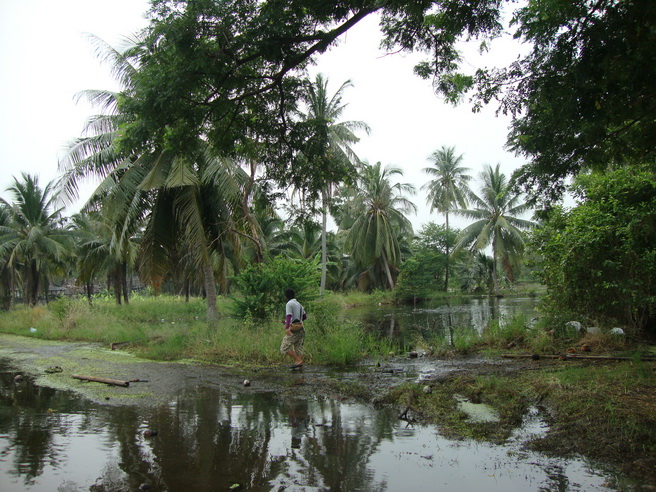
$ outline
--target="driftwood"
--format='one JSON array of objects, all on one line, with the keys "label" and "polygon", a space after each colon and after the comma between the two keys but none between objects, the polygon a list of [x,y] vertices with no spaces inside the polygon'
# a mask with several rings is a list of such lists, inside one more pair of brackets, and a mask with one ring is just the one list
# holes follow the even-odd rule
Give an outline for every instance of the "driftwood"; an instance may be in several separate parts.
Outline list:
[{"label": "driftwood", "polygon": [[129,387],[129,381],[126,381],[106,378],[89,376],[75,375],[71,376],[76,379],[87,381],[97,382],[116,386]]},{"label": "driftwood", "polygon": [[[515,354],[502,354],[502,357],[507,358],[531,358],[535,360],[542,359],[562,359],[591,360],[634,360],[634,357],[610,356],[597,356],[579,355],[566,353],[561,355]],[[640,361],[655,361],[656,358],[652,357],[641,357]]]}]

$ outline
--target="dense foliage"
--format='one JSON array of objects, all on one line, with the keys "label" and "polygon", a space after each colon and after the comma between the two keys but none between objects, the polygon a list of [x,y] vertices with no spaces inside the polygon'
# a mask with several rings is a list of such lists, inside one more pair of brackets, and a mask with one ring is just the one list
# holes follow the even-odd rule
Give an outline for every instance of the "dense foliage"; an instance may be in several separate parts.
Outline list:
[{"label": "dense foliage", "polygon": [[547,284],[549,296],[555,309],[567,309],[574,313],[599,321],[606,325],[618,324],[652,332],[656,329],[656,206],[656,175],[649,169],[633,169],[621,168],[606,174],[595,173],[580,177],[575,185],[582,202],[571,211],[555,209],[546,223],[535,234],[534,241],[543,258],[543,280]]}]

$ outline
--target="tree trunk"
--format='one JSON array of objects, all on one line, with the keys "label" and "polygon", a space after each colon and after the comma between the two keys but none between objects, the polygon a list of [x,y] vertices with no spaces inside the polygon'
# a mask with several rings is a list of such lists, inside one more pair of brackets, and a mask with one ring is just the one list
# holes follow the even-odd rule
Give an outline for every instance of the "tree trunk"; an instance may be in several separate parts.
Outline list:
[{"label": "tree trunk", "polygon": [[321,243],[321,271],[320,294],[322,296],[324,295],[327,275],[327,206],[326,191],[322,190],[322,220]]},{"label": "tree trunk", "polygon": [[492,267],[492,271],[494,291],[494,295],[498,297],[500,293],[499,290],[499,285],[497,273],[497,254],[496,241],[496,237],[494,237],[492,243],[493,262]]},{"label": "tree trunk", "polygon": [[86,292],[89,305],[92,305],[93,285],[93,281],[87,281],[85,286],[86,288]]},{"label": "tree trunk", "polygon": [[28,304],[32,306],[36,306],[38,299],[38,270],[37,263],[35,259],[30,261],[29,271],[29,275]]},{"label": "tree trunk", "polygon": [[446,261],[445,280],[445,284],[444,288],[445,292],[448,292],[449,276],[449,259],[450,261],[449,254],[449,218],[448,211],[445,212],[446,222],[446,239],[445,243],[446,247]]},{"label": "tree trunk", "polygon": [[129,304],[129,290],[128,279],[127,262],[121,262],[122,278],[122,287],[124,303],[127,305]]},{"label": "tree trunk", "polygon": [[209,257],[203,261],[203,277],[207,306],[207,317],[209,322],[215,322],[218,318],[217,308],[216,304],[217,294],[214,276]]},{"label": "tree trunk", "polygon": [[385,271],[390,287],[390,289],[394,289],[394,283],[389,266],[386,255],[385,251],[383,249],[382,256]]},{"label": "tree trunk", "polygon": [[121,294],[121,288],[122,284],[121,277],[121,269],[119,264],[114,269],[114,286],[115,300],[117,305],[122,305]]},{"label": "tree trunk", "polygon": [[251,236],[256,247],[256,262],[260,263],[264,261],[264,248],[263,241],[256,225],[256,220],[250,210],[249,205],[249,199],[251,195],[255,180],[256,164],[254,160],[250,158],[249,162],[250,166],[250,178],[244,190],[242,204],[242,209],[251,230]]}]

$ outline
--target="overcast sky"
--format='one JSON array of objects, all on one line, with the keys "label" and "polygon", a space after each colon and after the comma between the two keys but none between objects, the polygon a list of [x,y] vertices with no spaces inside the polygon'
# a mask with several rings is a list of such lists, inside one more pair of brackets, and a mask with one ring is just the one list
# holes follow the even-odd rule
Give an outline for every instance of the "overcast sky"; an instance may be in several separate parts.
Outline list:
[{"label": "overcast sky", "polygon": [[[144,15],[149,6],[148,0],[0,0],[0,61],[3,71],[0,83],[0,195],[9,200],[6,189],[21,172],[39,175],[41,187],[58,176],[57,164],[66,143],[80,134],[84,121],[96,111],[87,104],[73,101],[75,94],[86,89],[117,89],[108,67],[100,64],[83,33],[93,33],[114,46],[147,24]],[[346,91],[344,101],[349,104],[343,119],[364,121],[373,129],[369,136],[363,133],[355,149],[361,159],[402,168],[405,174],[400,180],[416,185],[418,192],[412,199],[419,209],[418,215],[410,217],[416,229],[431,220],[443,224],[443,216],[429,213],[425,192],[418,190],[428,179],[422,168],[429,166],[428,155],[445,145],[454,146],[473,176],[478,176],[484,165],[500,163],[502,171],[508,176],[524,161],[503,150],[510,120],[494,115],[494,107],[485,108],[481,113],[474,114],[466,103],[456,109],[440,100],[433,94],[430,81],[421,80],[411,72],[419,55],[386,54],[378,49],[380,39],[375,18],[368,18],[347,33],[340,45],[322,56],[312,73],[321,72],[328,77],[330,94],[349,78],[354,86]],[[489,65],[492,54],[497,64],[516,57],[517,46],[508,39],[493,43],[491,55],[480,58],[473,49],[467,56],[469,66]]]}]

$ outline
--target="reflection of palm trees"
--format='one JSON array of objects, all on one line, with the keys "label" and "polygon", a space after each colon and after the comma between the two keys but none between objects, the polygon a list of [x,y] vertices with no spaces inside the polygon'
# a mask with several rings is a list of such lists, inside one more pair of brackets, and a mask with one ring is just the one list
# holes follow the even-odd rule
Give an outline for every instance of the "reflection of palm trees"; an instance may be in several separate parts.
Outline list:
[{"label": "reflection of palm trees", "polygon": [[[97,452],[106,451],[109,458],[96,485],[105,489],[136,490],[141,483],[149,483],[152,490],[223,490],[238,482],[246,490],[270,490],[277,483],[298,483],[335,490],[383,490],[384,484],[371,484],[372,471],[369,464],[382,439],[392,435],[393,417],[383,412],[370,413],[367,409],[347,406],[331,400],[280,401],[276,394],[232,395],[213,388],[201,387],[158,407],[142,410],[137,407],[124,406],[107,408],[52,390],[34,388],[29,394],[1,391],[0,396],[10,418],[0,421],[0,433],[11,438],[10,445],[17,455],[16,473],[25,474],[25,480],[32,480],[54,463],[59,467],[78,457],[61,447],[59,436],[70,435],[72,439],[93,436],[99,443]],[[300,438],[300,448],[292,449],[290,415],[294,404],[297,416],[307,421],[307,429],[294,437]],[[143,437],[143,431],[147,428],[159,430],[156,437]],[[19,463],[31,463],[29,471],[19,467]],[[57,409],[55,413],[48,413],[49,408]]]},{"label": "reflection of palm trees", "polygon": [[222,392],[205,388],[195,394],[182,396],[165,407],[160,407],[151,417],[151,425],[155,425],[160,429],[157,438],[152,441],[152,452],[161,470],[161,486],[170,490],[209,490],[226,489],[235,482],[247,489],[265,487],[272,472],[278,473],[283,461],[283,457],[271,457],[269,448],[272,433],[271,422],[282,418],[276,405],[261,399],[245,397],[237,402]]},{"label": "reflection of palm trees", "polygon": [[372,420],[366,412],[356,414],[344,414],[345,406],[332,400],[319,401],[311,407],[310,414],[315,423],[302,449],[307,468],[306,472],[308,477],[312,477],[314,481],[306,483],[310,486],[322,486],[332,490],[383,490],[385,485],[370,483],[372,476],[369,466],[370,458],[378,447],[383,436],[391,434],[392,422],[380,413]]}]

